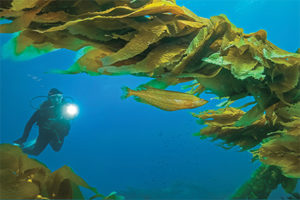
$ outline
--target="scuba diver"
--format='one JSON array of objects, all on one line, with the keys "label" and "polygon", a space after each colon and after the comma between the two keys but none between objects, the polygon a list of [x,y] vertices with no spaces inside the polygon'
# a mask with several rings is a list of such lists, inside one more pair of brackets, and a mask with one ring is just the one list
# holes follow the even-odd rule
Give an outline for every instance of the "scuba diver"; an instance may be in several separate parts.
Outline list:
[{"label": "scuba diver", "polygon": [[[22,137],[14,142],[22,148],[23,152],[29,154],[38,156],[45,148],[49,143],[54,151],[58,152],[61,148],[64,142],[64,138],[68,135],[70,128],[70,122],[74,117],[77,113],[77,107],[74,105],[67,102],[64,97],[62,92],[55,88],[52,88],[48,93],[48,99],[41,104],[40,108],[36,111],[34,113],[26,124]],[[32,127],[36,123],[39,127],[39,132],[38,136],[36,140],[33,144],[28,145],[24,145],[28,137]]]}]

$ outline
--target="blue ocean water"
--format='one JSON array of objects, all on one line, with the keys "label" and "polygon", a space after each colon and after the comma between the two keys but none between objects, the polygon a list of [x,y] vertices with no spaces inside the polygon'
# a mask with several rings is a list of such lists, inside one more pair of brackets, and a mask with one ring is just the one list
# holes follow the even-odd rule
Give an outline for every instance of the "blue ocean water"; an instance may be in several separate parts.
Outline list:
[{"label": "blue ocean water", "polygon": [[[149,197],[156,199],[223,199],[230,196],[240,185],[250,178],[252,172],[259,166],[259,162],[251,163],[251,154],[247,152],[241,152],[237,149],[226,150],[216,145],[219,143],[200,139],[192,134],[200,130],[200,126],[190,112],[198,112],[215,107],[213,102],[202,107],[191,110],[169,112],[158,109],[149,105],[138,103],[131,98],[124,100],[120,99],[122,86],[133,88],[151,79],[131,76],[89,76],[85,74],[71,75],[61,75],[45,73],[53,69],[65,69],[72,65],[77,53],[67,50],[59,50],[30,60],[18,61],[1,57],[1,120],[0,124],[1,130],[1,143],[11,143],[21,136],[26,123],[34,111],[30,104],[31,97],[42,95],[47,95],[48,90],[55,87],[74,98],[80,109],[80,115],[73,121],[70,133],[65,140],[65,144],[60,152],[55,152],[49,147],[36,158],[48,166],[51,170],[55,170],[65,165],[69,166],[92,186],[97,188],[100,193],[107,194],[113,191],[121,192],[125,197],[141,199]],[[244,29],[245,33],[255,32],[261,29],[267,30],[268,40],[284,50],[295,52],[300,46],[300,0],[177,0],[177,4],[188,8],[199,16],[208,18],[215,15],[225,14],[234,25]],[[287,196],[280,187],[272,193],[270,199],[279,199]],[[10,34],[0,34],[1,47],[13,36]],[[37,134],[36,126],[31,133],[31,139],[35,138]],[[181,90],[181,86],[174,86],[167,89],[176,90]],[[86,195],[90,195],[89,191],[83,190]],[[39,105],[40,101],[34,101],[35,105]],[[5,54],[4,48],[1,55]],[[204,95],[203,98],[211,98]]]}]

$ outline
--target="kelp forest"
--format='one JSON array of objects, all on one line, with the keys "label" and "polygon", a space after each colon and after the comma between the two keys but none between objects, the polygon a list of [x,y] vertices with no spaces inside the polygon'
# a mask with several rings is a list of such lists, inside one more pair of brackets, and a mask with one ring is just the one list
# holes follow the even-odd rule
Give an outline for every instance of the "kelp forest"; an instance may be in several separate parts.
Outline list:
[{"label": "kelp forest", "polygon": [[[203,126],[195,137],[220,141],[223,148],[239,147],[241,151],[250,151],[253,155],[253,161],[262,163],[247,182],[237,187],[237,191],[232,191],[231,199],[266,199],[279,184],[293,199],[300,198],[295,189],[300,174],[300,52],[286,52],[268,41],[266,31],[262,30],[248,34],[231,23],[225,15],[214,16],[209,19],[196,15],[187,8],[178,6],[174,0],[140,0],[136,1],[124,0],[70,0],[66,1],[54,0],[1,0],[0,16],[8,22],[0,25],[0,33],[16,33],[14,37],[4,47],[13,49],[13,57],[17,58],[28,55],[32,58],[61,48],[81,52],[81,56],[73,65],[66,69],[53,69],[50,73],[63,74],[71,74],[85,73],[92,76],[105,75],[122,75],[127,74],[152,78],[149,82],[143,83],[135,90],[124,88],[124,97],[134,96],[138,102],[149,104],[164,110],[171,111],[202,106],[211,100],[202,98],[201,93],[206,92],[213,93],[217,98],[226,99],[221,106],[215,109],[192,114]],[[6,199],[26,198],[43,199],[83,198],[79,186],[88,188],[96,194],[90,198],[115,199],[127,198],[112,192],[108,197],[100,194],[72,171],[70,167],[65,166],[52,173],[44,164],[36,160],[29,158],[18,147],[7,144],[1,144],[1,188],[0,197]],[[232,103],[248,96],[253,97],[254,101],[239,107],[231,107]],[[168,86],[186,83],[187,92],[167,90]]]}]

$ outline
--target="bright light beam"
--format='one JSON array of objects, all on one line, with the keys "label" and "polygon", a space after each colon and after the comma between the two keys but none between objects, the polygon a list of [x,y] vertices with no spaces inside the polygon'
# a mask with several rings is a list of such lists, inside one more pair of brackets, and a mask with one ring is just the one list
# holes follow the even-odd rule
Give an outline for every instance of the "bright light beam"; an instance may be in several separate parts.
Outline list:
[{"label": "bright light beam", "polygon": [[72,119],[76,117],[78,115],[79,111],[78,106],[74,104],[67,104],[64,108],[64,114],[66,118]]}]

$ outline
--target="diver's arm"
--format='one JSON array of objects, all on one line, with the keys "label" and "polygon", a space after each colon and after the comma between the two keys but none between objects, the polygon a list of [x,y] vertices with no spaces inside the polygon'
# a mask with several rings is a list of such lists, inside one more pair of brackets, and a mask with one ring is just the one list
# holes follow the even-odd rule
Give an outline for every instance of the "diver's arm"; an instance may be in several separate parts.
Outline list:
[{"label": "diver's arm", "polygon": [[61,137],[63,137],[67,136],[70,130],[71,124],[70,126],[70,122],[69,120],[61,119],[60,120],[52,121],[51,130],[55,132]]},{"label": "diver's arm", "polygon": [[61,130],[64,136],[67,136],[70,130],[71,125],[70,127],[70,121],[69,120],[65,120],[62,125],[63,125],[62,128],[62,130]]},{"label": "diver's arm", "polygon": [[27,123],[24,130],[23,134],[21,138],[15,141],[15,143],[21,144],[25,142],[26,141],[28,137],[32,127],[34,124],[35,123],[37,122],[39,114],[40,111],[38,109],[31,117]]}]

